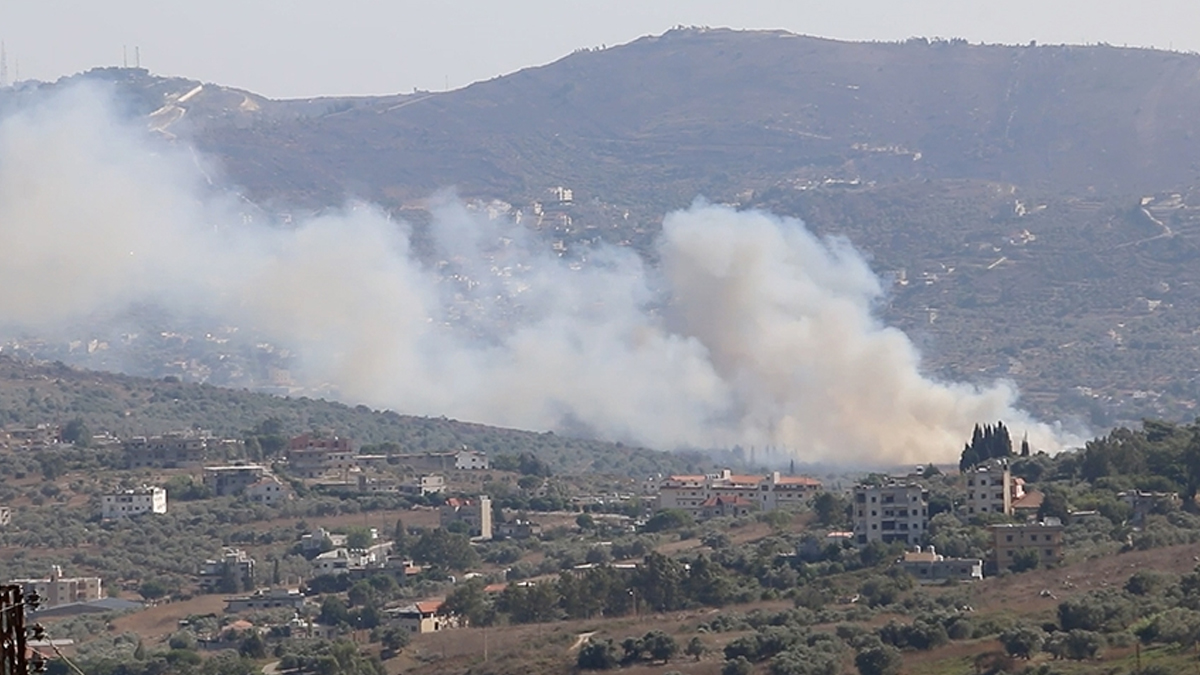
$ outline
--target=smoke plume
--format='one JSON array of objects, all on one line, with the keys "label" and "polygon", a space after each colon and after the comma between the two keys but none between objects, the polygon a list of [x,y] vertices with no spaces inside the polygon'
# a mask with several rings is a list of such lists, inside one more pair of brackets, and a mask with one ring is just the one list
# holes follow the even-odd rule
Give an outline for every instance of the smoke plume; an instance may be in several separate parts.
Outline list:
[{"label": "smoke plume", "polygon": [[118,120],[95,92],[76,88],[3,119],[0,135],[0,321],[13,329],[51,334],[83,319],[144,302],[164,306],[179,315],[212,316],[283,345],[298,355],[305,384],[332,389],[343,399],[415,414],[446,415],[492,424],[538,429],[565,429],[662,448],[767,445],[784,447],[801,461],[886,465],[953,460],[976,422],[1003,419],[1017,434],[1028,432],[1035,448],[1058,449],[1060,434],[1016,409],[1016,389],[1003,382],[986,387],[933,381],[922,374],[919,354],[902,332],[879,324],[871,309],[884,291],[864,259],[846,241],[817,238],[798,221],[700,203],[665,218],[653,270],[629,250],[600,247],[573,264],[548,249],[542,239],[506,217],[492,218],[445,196],[433,211],[433,259],[413,253],[410,227],[365,204],[350,204],[334,214],[287,225],[246,221],[243,203],[208,188],[190,150],[149,140],[142,129]]}]

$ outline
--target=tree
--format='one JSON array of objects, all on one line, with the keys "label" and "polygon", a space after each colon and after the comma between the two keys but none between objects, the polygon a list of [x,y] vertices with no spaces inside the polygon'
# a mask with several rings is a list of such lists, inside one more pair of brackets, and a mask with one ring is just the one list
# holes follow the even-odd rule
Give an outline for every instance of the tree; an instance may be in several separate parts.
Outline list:
[{"label": "tree", "polygon": [[90,446],[92,435],[90,431],[81,418],[77,417],[68,422],[63,428],[62,433],[62,440],[78,447],[85,448]]},{"label": "tree", "polygon": [[170,591],[166,584],[161,579],[154,578],[143,581],[139,588],[139,594],[144,598],[148,600],[153,600],[166,596]]},{"label": "tree", "polygon": [[674,638],[661,630],[656,630],[646,634],[642,640],[642,648],[653,660],[665,663],[675,656],[678,651],[678,646]]},{"label": "tree", "polygon": [[238,650],[240,655],[246,658],[255,659],[263,659],[267,657],[266,645],[261,635],[256,631],[251,631],[249,635],[240,643]]},{"label": "tree", "polygon": [[443,609],[447,614],[455,615],[465,618],[470,625],[486,625],[489,607],[484,594],[484,584],[481,578],[474,578],[457,585],[444,602]]},{"label": "tree", "polygon": [[392,627],[384,631],[380,638],[381,645],[388,654],[390,656],[400,651],[409,644],[410,638],[408,631],[403,630],[397,627]]},{"label": "tree", "polygon": [[346,603],[337,596],[327,596],[322,600],[321,609],[316,621],[322,624],[332,626],[349,625],[350,621],[350,615]]},{"label": "tree", "polygon": [[686,654],[695,658],[698,662],[708,649],[699,636],[693,636],[686,646],[685,651]]},{"label": "tree", "polygon": [[578,668],[585,670],[605,670],[617,667],[619,660],[616,647],[610,639],[602,642],[589,640],[581,647],[577,661]]},{"label": "tree", "polygon": [[721,675],[751,675],[754,670],[753,664],[743,656],[739,656],[734,659],[727,660],[721,670]]},{"label": "tree", "polygon": [[354,527],[349,529],[347,535],[346,544],[349,549],[368,549],[374,542],[370,529],[363,527]]},{"label": "tree", "polygon": [[823,527],[832,528],[845,526],[849,521],[850,501],[840,495],[829,491],[823,491],[813,499],[813,509],[816,515],[817,521]]},{"label": "tree", "polygon": [[1045,640],[1045,633],[1039,628],[1032,626],[1021,624],[1001,633],[999,638],[1006,651],[1010,655],[1028,660],[1040,650]]},{"label": "tree", "polygon": [[683,527],[693,524],[693,519],[691,515],[682,509],[667,509],[657,513],[648,520],[645,526],[646,532],[660,532]]},{"label": "tree", "polygon": [[902,658],[899,650],[891,646],[880,644],[876,644],[859,651],[855,658],[855,664],[861,675],[898,675],[902,663]]},{"label": "tree", "polygon": [[454,533],[440,528],[424,532],[412,547],[411,552],[414,559],[418,562],[439,566],[454,570],[466,570],[478,564],[478,555],[471,545],[468,537],[462,534]]},{"label": "tree", "polygon": [[1010,568],[1017,573],[1029,571],[1037,568],[1040,563],[1040,556],[1038,550],[1030,548],[1020,550],[1015,553]]},{"label": "tree", "polygon": [[582,530],[590,530],[595,528],[595,521],[592,515],[587,513],[581,513],[576,519],[577,526]]}]

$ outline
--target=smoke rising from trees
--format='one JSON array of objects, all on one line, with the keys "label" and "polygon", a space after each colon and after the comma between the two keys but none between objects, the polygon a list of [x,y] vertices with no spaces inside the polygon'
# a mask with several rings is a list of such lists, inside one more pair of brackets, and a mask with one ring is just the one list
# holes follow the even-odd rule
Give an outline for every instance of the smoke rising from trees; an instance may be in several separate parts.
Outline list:
[{"label": "smoke rising from trees", "polygon": [[332,387],[342,399],[417,414],[444,415],[496,425],[578,431],[664,449],[758,444],[785,447],[803,461],[866,465],[953,461],[977,421],[1002,419],[1037,449],[1055,450],[1062,435],[1017,410],[1015,387],[1003,381],[986,387],[934,381],[922,374],[920,356],[903,332],[881,325],[871,310],[884,291],[862,256],[847,241],[817,238],[798,221],[701,203],[667,216],[656,249],[661,265],[652,269],[630,250],[598,247],[580,265],[561,258],[525,227],[469,209],[449,196],[434,209],[432,258],[414,254],[410,227],[362,203],[290,225],[246,221],[244,204],[228,194],[213,194],[189,149],[149,140],[143,130],[119,119],[96,91],[75,88],[8,117],[0,125],[0,321],[10,329],[52,335],[77,322],[137,303],[161,304],[181,316],[208,315],[266,337],[298,354],[305,384]]}]

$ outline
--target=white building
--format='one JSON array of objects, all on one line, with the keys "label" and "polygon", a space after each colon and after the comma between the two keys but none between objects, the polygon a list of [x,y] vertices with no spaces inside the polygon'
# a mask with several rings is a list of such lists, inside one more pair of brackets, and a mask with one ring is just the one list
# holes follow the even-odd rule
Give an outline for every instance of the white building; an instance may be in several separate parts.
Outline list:
[{"label": "white building", "polygon": [[974,558],[947,558],[937,553],[933,545],[924,550],[917,546],[913,551],[906,552],[904,558],[897,564],[920,583],[934,583],[948,580],[963,581],[975,581],[983,579],[983,560]]},{"label": "white building", "polygon": [[272,475],[266,473],[258,481],[246,487],[243,493],[248,500],[252,502],[271,505],[287,501],[291,496],[287,488],[279,479]]},{"label": "white building", "polygon": [[107,494],[102,497],[102,518],[107,519],[119,519],[146,513],[166,514],[167,510],[167,491],[161,487],[143,486],[136,488],[129,489],[113,494]]},{"label": "white building", "polygon": [[399,490],[405,493],[423,496],[427,495],[444,493],[446,488],[445,478],[440,475],[432,474],[415,476],[412,480],[401,485]]},{"label": "white building", "polygon": [[463,449],[455,455],[455,469],[460,470],[485,470],[489,468],[489,461],[487,455],[482,452]]},{"label": "white building", "polygon": [[1024,496],[1024,480],[1012,477],[1007,462],[1000,460],[978,466],[965,472],[967,496],[964,505],[967,517],[990,513],[1013,514],[1013,504]]},{"label": "white building", "polygon": [[920,543],[928,528],[928,493],[920,484],[892,482],[884,485],[859,485],[854,488],[854,531],[856,544],[863,545],[877,541],[885,543],[900,542],[916,545]]},{"label": "white building", "polygon": [[806,476],[783,476],[778,472],[773,472],[758,484],[758,492],[760,499],[759,508],[765,512],[770,512],[781,508],[790,510],[802,507],[821,489],[822,485],[820,481]]}]

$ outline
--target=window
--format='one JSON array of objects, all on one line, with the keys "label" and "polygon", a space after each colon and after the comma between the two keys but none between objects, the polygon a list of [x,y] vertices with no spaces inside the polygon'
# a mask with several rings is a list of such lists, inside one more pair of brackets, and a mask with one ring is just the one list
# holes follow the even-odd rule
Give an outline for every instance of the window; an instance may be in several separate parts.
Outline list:
[{"label": "window", "polygon": [[[1006,540],[1007,542],[1011,542],[1013,541],[1013,537],[1011,534],[1006,536]],[[1011,556],[1011,551],[1010,554]]]},{"label": "window", "polygon": [[1053,557],[1054,553],[1052,549],[1046,549],[1045,548],[1044,553],[1046,557]]},{"label": "window", "polygon": [[1012,550],[1008,550],[1007,553],[1007,557],[1011,558],[1014,556],[1014,552]]},{"label": "window", "polygon": [[987,479],[981,479],[979,484],[981,485],[979,486],[985,486],[989,483],[987,483]]}]

